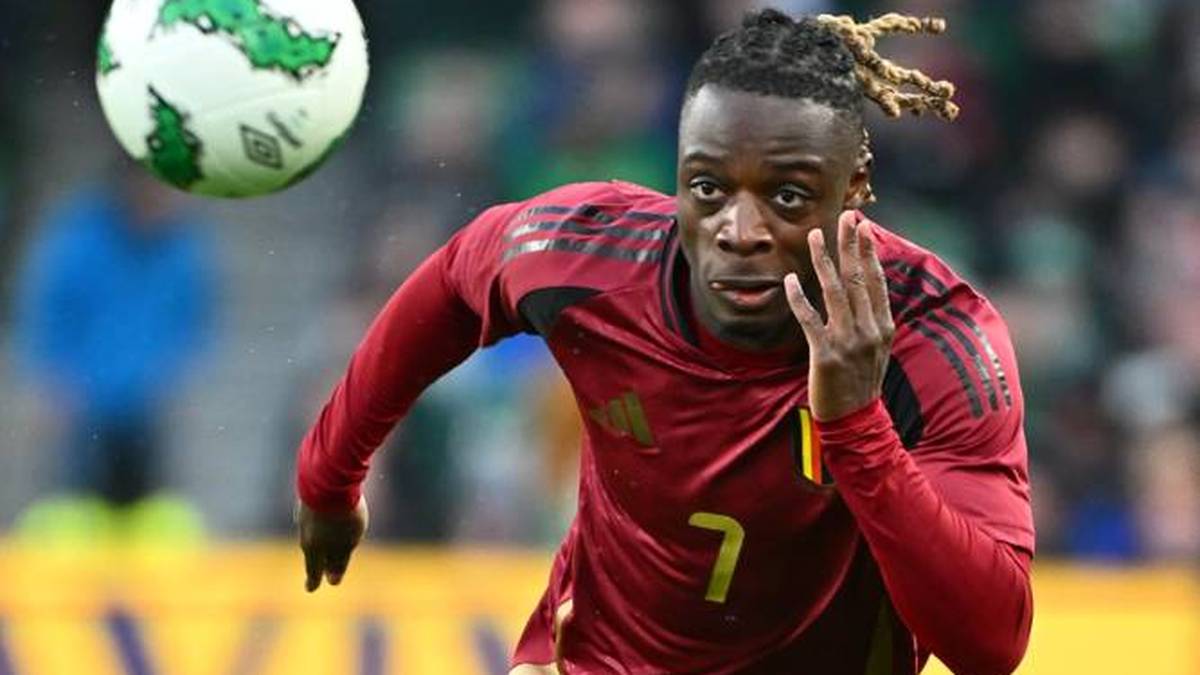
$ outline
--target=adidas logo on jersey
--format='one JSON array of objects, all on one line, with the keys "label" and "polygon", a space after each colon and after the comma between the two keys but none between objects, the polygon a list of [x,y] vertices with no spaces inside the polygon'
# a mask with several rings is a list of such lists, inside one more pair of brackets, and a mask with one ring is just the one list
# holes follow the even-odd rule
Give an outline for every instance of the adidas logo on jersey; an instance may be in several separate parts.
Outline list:
[{"label": "adidas logo on jersey", "polygon": [[655,447],[654,439],[638,397],[633,391],[627,391],[620,396],[609,401],[607,405],[588,409],[589,417],[606,430],[619,436],[631,436],[640,445],[647,447]]}]

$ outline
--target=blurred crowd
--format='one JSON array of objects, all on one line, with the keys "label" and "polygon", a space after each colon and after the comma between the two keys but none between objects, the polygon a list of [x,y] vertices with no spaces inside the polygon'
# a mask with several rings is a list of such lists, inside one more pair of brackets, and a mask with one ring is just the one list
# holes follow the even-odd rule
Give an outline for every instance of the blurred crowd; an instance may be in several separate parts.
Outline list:
[{"label": "blurred crowd", "polygon": [[[952,29],[940,38],[897,38],[880,45],[885,56],[958,84],[960,120],[869,118],[876,160],[874,219],[937,252],[992,298],[1010,322],[1022,369],[1040,554],[1111,560],[1194,560],[1200,557],[1200,313],[1192,305],[1200,295],[1200,4],[1186,0],[861,1],[780,0],[773,5],[796,13],[849,12],[861,17],[886,11],[946,16]],[[172,327],[154,323],[180,343],[162,382],[137,382],[155,405],[139,408],[132,453],[155,457],[156,483],[142,487],[137,499],[170,490],[192,504],[217,534],[239,536],[288,531],[292,453],[375,311],[420,260],[481,209],[575,180],[619,178],[674,191],[675,126],[688,67],[716,34],[733,26],[754,0],[447,0],[432,2],[359,3],[371,41],[373,68],[366,109],[351,139],[324,171],[286,194],[253,204],[219,204],[165,194],[172,236],[201,252],[188,260],[159,233],[156,244],[111,253],[194,268],[195,298],[130,296],[124,308],[94,309],[109,318],[154,313],[156,301],[195,309]],[[88,297],[56,297],[46,276],[95,273],[117,263],[82,262],[59,240],[80,221],[81,202],[156,191],[125,171],[93,99],[91,60],[104,4],[56,0],[0,11],[0,335],[0,449],[0,527],[43,531],[54,518],[29,516],[38,500],[68,488],[81,472],[58,466],[122,431],[128,400],[115,423],[76,415],[60,402],[80,396],[128,395],[97,390],[95,372],[63,370],[68,339],[38,322]],[[560,537],[573,507],[577,413],[542,344],[522,337],[485,351],[429,391],[389,442],[370,484],[376,536],[431,541],[550,543]],[[130,339],[113,329],[100,356],[147,364],[163,349],[163,339]],[[109,226],[125,226],[137,209],[118,207]],[[93,277],[61,282],[94,290]],[[168,283],[142,269],[142,283]],[[179,337],[191,330],[212,340]]]}]

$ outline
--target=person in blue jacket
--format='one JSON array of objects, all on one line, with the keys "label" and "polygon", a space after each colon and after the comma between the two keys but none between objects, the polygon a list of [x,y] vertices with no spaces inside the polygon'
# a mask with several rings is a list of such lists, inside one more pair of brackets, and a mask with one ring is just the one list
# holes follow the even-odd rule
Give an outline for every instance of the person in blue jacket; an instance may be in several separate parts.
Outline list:
[{"label": "person in blue jacket", "polygon": [[59,487],[72,497],[123,510],[146,501],[162,487],[163,414],[213,332],[214,254],[207,240],[210,226],[183,209],[178,197],[136,165],[126,161],[110,172],[110,179],[81,189],[56,206],[35,231],[18,286],[15,321],[18,364],[48,405],[64,438],[48,447],[61,449]]}]

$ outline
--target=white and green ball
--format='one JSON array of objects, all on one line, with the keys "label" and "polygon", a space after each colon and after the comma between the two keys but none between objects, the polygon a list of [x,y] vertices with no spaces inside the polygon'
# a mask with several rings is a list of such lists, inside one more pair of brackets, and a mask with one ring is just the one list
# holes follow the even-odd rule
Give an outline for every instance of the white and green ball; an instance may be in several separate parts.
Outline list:
[{"label": "white and green ball", "polygon": [[352,0],[114,0],[98,45],[97,86],[103,111],[117,139],[127,152],[164,181],[189,192],[224,197],[243,197],[271,193],[298,182],[319,167],[349,131],[359,111],[369,70],[364,26]]}]

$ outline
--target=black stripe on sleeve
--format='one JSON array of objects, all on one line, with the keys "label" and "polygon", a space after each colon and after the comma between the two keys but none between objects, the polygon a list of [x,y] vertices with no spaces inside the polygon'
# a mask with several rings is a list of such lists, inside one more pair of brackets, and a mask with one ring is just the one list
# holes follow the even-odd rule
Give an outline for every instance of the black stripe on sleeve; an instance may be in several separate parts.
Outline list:
[{"label": "black stripe on sleeve", "polygon": [[634,249],[610,245],[592,241],[561,239],[542,239],[528,241],[511,246],[503,252],[502,264],[524,254],[552,251],[596,256],[636,263],[650,263],[659,261],[663,255],[661,249]]},{"label": "black stripe on sleeve", "polygon": [[886,276],[889,293],[898,296],[896,300],[890,302],[891,310],[897,324],[901,323],[902,315],[910,300],[917,296],[918,300],[927,296],[920,290],[922,282],[919,278],[912,277],[904,279]]},{"label": "black stripe on sleeve", "polygon": [[938,348],[948,361],[958,377],[959,381],[967,396],[971,407],[973,417],[978,418],[983,415],[983,410],[979,395],[975,388],[961,359],[944,337],[931,329],[920,320],[916,320],[911,323],[917,331],[935,343]]},{"label": "black stripe on sleeve", "polygon": [[[937,298],[931,297],[919,290],[920,281],[926,282],[942,296],[950,291],[943,282],[926,270],[912,266],[901,261],[890,261],[884,266],[901,272],[908,277],[903,285],[890,289],[902,296],[893,310],[899,324],[935,304]],[[943,309],[950,316],[956,319],[974,334],[988,357],[1000,386],[1001,393],[1007,406],[1012,407],[1012,395],[1002,363],[990,340],[975,319],[959,309],[948,304]],[[910,298],[918,302],[906,310],[904,309]]]},{"label": "black stripe on sleeve", "polygon": [[962,346],[973,362],[980,379],[986,390],[992,411],[999,410],[996,391],[989,371],[978,351],[967,336],[955,326],[939,316],[934,312],[930,312],[922,316],[951,333]]},{"label": "black stripe on sleeve", "polygon": [[899,260],[885,262],[885,268],[896,269],[900,271],[909,277],[919,277],[930,284],[939,294],[945,294],[949,292],[948,287],[939,279],[923,268],[919,268]]},{"label": "black stripe on sleeve", "polygon": [[647,222],[673,222],[675,219],[675,214],[665,214],[650,212],[630,211],[625,213],[622,217],[632,220]]},{"label": "black stripe on sleeve", "polygon": [[596,205],[590,204],[583,204],[575,206],[555,205],[546,205],[531,207],[519,213],[518,219],[526,219],[541,215],[553,215],[566,216],[570,219],[588,219],[600,224],[610,224],[622,219],[644,222],[673,222],[675,218],[675,213],[661,213],[641,211],[629,211],[616,215],[609,214]]},{"label": "black stripe on sleeve", "polygon": [[1010,388],[1001,362],[990,340],[973,318],[955,307],[947,307],[945,311],[960,321],[975,334],[990,359],[999,381],[1004,399],[1007,406],[1011,407],[1013,403]]},{"label": "black stripe on sleeve", "polygon": [[[934,323],[950,333],[961,345],[974,364],[980,380],[987,392],[989,402],[992,410],[999,410],[996,390],[991,373],[972,341],[957,327],[938,314],[933,306],[944,300],[943,296],[932,297],[914,287],[913,280],[920,284],[920,278],[914,276],[900,289],[892,289],[903,296],[897,302],[895,311],[900,311],[897,322],[903,324],[911,319],[926,320]],[[906,302],[914,299],[916,303],[904,309]],[[970,320],[966,315],[961,315]]]},{"label": "black stripe on sleeve", "polygon": [[665,239],[667,235],[667,230],[655,229],[636,229],[614,226],[595,227],[568,220],[561,221],[536,221],[519,224],[511,229],[504,239],[510,241],[529,234],[546,232],[551,233],[567,233],[585,235],[602,235],[622,239],[628,239],[642,241],[659,241]]},{"label": "black stripe on sleeve", "polygon": [[575,206],[569,206],[547,205],[528,208],[520,214],[519,218],[526,218],[544,214],[559,215],[566,215],[572,218],[580,218],[591,219],[598,223],[605,224],[615,222],[615,218],[601,210],[598,206],[587,204]]}]

